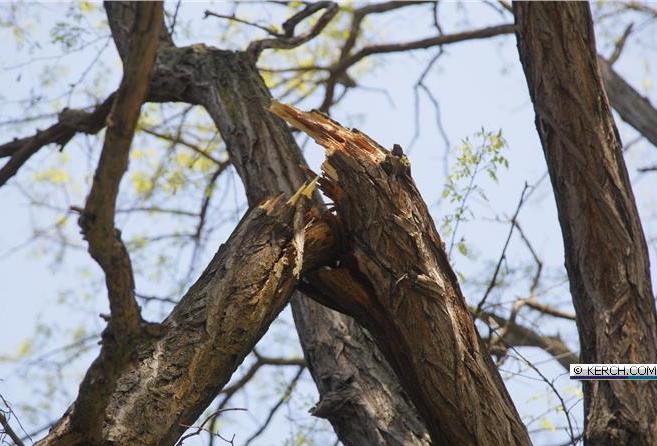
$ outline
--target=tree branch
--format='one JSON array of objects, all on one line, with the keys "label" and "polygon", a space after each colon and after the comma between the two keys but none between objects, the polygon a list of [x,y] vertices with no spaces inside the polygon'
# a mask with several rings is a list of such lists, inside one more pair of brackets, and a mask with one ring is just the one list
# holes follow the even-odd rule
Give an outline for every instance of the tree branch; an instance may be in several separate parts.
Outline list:
[{"label": "tree branch", "polygon": [[[246,51],[253,60],[257,60],[261,52],[265,49],[290,49],[295,48],[309,41],[317,36],[324,29],[337,13],[339,9],[336,3],[329,1],[318,1],[320,2],[308,3],[305,8],[287,20],[282,26],[284,34],[278,37],[272,38],[268,38],[251,42]],[[296,26],[302,21],[316,12],[325,8],[324,12],[310,30],[304,34],[296,36],[294,34]]]},{"label": "tree branch", "polygon": [[142,105],[146,99],[158,47],[163,14],[162,2],[139,3],[132,34],[133,38],[124,68],[124,75],[109,116],[105,141],[89,195],[79,220],[83,234],[89,245],[89,252],[104,271],[108,291],[111,314],[111,327],[119,342],[128,340],[139,332],[140,314],[134,293],[134,279],[129,255],[120,237],[120,233],[114,226],[115,209],[120,182],[128,166],[129,151]]},{"label": "tree branch", "polygon": [[618,112],[622,119],[634,128],[657,148],[657,111],[647,98],[643,96],[637,91],[614,70],[609,62],[602,57],[598,55],[598,63],[607,94],[612,107]]},{"label": "tree branch", "polygon": [[329,68],[331,73],[326,85],[325,99],[319,109],[326,112],[333,103],[334,91],[338,81],[348,68],[354,65],[363,59],[371,55],[393,53],[404,51],[409,51],[471,40],[487,38],[499,35],[514,33],[514,24],[505,24],[452,34],[445,34],[434,37],[407,42],[397,43],[382,44],[367,46],[353,54],[343,57]]},{"label": "tree branch", "polygon": [[12,428],[4,414],[0,410],[0,425],[2,425],[3,430],[0,434],[4,433],[8,435],[12,440],[16,446],[25,446],[25,444],[19,436],[15,432]]},{"label": "tree branch", "polygon": [[10,178],[14,176],[28,159],[44,146],[51,144],[58,144],[61,151],[77,132],[83,132],[89,134],[95,134],[105,126],[105,121],[114,101],[115,94],[112,94],[92,112],[87,112],[83,110],[65,109],[59,114],[57,123],[42,131],[38,130],[35,135],[14,140],[0,146],[0,158],[10,157],[9,161],[0,169],[0,186],[4,185]]}]

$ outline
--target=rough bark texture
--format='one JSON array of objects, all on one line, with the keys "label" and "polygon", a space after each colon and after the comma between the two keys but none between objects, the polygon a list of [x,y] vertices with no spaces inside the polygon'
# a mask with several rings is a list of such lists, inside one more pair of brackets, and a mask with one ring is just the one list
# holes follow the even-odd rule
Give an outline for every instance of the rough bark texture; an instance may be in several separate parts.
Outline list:
[{"label": "rough bark texture", "polygon": [[[646,244],[621,150],[621,143],[603,86],[595,50],[595,43],[589,6],[582,2],[518,2],[513,4],[517,27],[518,47],[536,114],[536,123],[553,185],[565,247],[565,259],[578,326],[582,361],[586,363],[657,363],[657,325]],[[585,439],[587,445],[657,445],[657,387],[650,384],[627,381],[597,381],[584,383]]]},{"label": "rough bark texture", "polygon": [[344,234],[343,251],[337,264],[306,273],[303,284],[313,297],[351,315],[371,332],[425,421],[434,445],[530,445],[529,437],[489,355],[478,334],[431,217],[411,177],[407,158],[395,156],[358,131],[346,129],[318,112],[305,113],[279,103],[273,103],[271,110],[311,136],[327,149],[327,158],[323,165],[322,189],[333,201]]},{"label": "rough bark texture", "polygon": [[[320,392],[320,401],[313,413],[330,421],[344,445],[429,445],[428,433],[402,391],[392,371],[366,332],[348,317],[319,305],[300,293],[296,293],[291,304],[298,332],[310,370]],[[193,72],[202,79],[217,79],[210,83],[199,83],[198,101],[203,104],[217,124],[226,143],[233,163],[245,185],[249,202],[255,202],[271,194],[293,190],[308,177],[301,167],[306,166],[300,150],[286,125],[267,110],[270,100],[270,96],[254,64],[246,54],[196,47],[196,53],[205,52],[203,57],[194,56],[198,63]],[[315,197],[315,204],[320,204],[319,198]]]},{"label": "rough bark texture", "polygon": [[[204,105],[216,123],[227,143],[233,163],[244,180],[250,204],[285,191],[289,193],[298,188],[305,179],[303,158],[286,125],[266,110],[269,104],[269,94],[253,63],[246,54],[218,50],[199,45],[176,49],[168,37],[163,37],[148,99],[154,101],[180,101]],[[343,443],[347,445],[429,445],[428,435],[416,412],[403,393],[393,373],[365,331],[355,325],[351,319],[321,306],[298,294],[293,301],[293,310],[310,370],[317,383],[321,398],[315,413],[330,420]],[[139,422],[126,427],[122,439],[152,428],[155,432],[149,438],[163,435],[157,444],[172,444],[180,430],[180,423],[190,424],[226,381],[221,377],[205,374],[195,388],[203,399],[177,403],[191,406],[160,409],[172,411],[172,415],[162,418],[159,412],[145,411],[139,416]],[[114,381],[122,374],[126,359],[114,363],[102,353],[81,388],[80,398],[97,398],[98,388],[85,388],[85,384],[100,378],[111,381],[102,387],[103,398],[120,398],[130,391],[115,392]],[[134,3],[106,2],[109,20],[120,54],[125,57],[131,35],[128,31],[134,20]],[[232,345],[233,357],[212,357],[224,371],[233,370],[265,328],[252,324],[239,345]],[[68,414],[46,444],[64,444],[82,430],[71,424],[72,416]],[[156,386],[167,384],[160,381],[148,380],[154,401],[169,397],[168,386],[160,391]],[[178,373],[194,373],[196,368],[188,355],[176,360]],[[207,278],[218,271],[214,260],[203,275]],[[93,418],[104,410],[104,401],[88,415]],[[266,311],[266,307],[247,305],[248,310]],[[209,377],[214,380],[213,386],[200,389]],[[198,324],[203,325],[203,312],[196,314]],[[240,317],[235,308],[226,318]],[[218,297],[204,296],[203,300],[214,301]],[[150,346],[143,355],[152,357]],[[193,382],[188,376],[185,382]]]},{"label": "rough bark texture", "polygon": [[618,112],[622,119],[633,127],[655,146],[657,147],[657,111],[652,105],[647,98],[643,96],[638,92],[613,70],[612,66],[605,60],[601,57],[598,58],[601,73],[605,84],[605,88],[611,104],[614,109]]},{"label": "rough bark texture", "polygon": [[197,418],[229,380],[232,374],[289,300],[298,279],[300,249],[294,240],[306,240],[303,252],[305,266],[312,267],[331,259],[332,233],[325,223],[317,222],[311,227],[305,227],[303,206],[299,200],[287,201],[281,195],[249,211],[228,240],[219,250],[204,272],[163,323],[146,331],[128,347],[116,345],[111,332],[104,332],[102,352],[87,373],[81,385],[78,400],[43,441],[36,443],[42,446],[171,445]]}]

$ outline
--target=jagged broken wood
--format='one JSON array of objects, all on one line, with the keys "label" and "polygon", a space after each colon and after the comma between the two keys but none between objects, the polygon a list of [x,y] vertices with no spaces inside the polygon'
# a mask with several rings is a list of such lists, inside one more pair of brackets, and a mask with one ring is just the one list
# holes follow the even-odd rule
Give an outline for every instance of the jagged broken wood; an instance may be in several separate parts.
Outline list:
[{"label": "jagged broken wood", "polygon": [[334,266],[308,271],[300,285],[303,290],[324,304],[350,315],[371,332],[425,421],[434,445],[530,445],[529,437],[489,355],[477,332],[431,216],[410,175],[410,166],[407,158],[394,155],[360,131],[346,129],[320,112],[304,112],[274,101],[270,110],[313,138],[327,150],[320,186],[324,193],[333,200],[343,234],[342,249]]}]

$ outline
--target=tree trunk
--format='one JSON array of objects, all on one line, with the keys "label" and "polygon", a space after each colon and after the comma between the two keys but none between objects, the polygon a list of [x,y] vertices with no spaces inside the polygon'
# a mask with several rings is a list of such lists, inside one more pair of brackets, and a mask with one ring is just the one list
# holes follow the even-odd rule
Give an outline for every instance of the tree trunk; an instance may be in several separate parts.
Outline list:
[{"label": "tree trunk", "polygon": [[[246,54],[218,50],[199,45],[177,49],[167,36],[163,36],[148,100],[161,102],[178,101],[205,105],[226,140],[233,162],[244,181],[249,201],[252,205],[265,198],[284,192],[291,193],[301,185],[305,178],[302,167],[305,163],[298,147],[284,123],[267,111],[270,96],[254,64]],[[293,300],[293,311],[310,370],[318,386],[321,399],[314,412],[317,416],[329,418],[344,445],[429,445],[428,434],[411,403],[401,389],[394,374],[366,332],[347,317],[315,303],[298,293]],[[105,6],[119,53],[124,59],[128,50],[134,16],[135,3],[107,2]],[[62,438],[79,438],[85,433],[71,423],[71,414],[67,414],[59,424],[58,431],[51,434],[53,443]],[[229,370],[233,360],[241,360],[252,347],[254,332],[248,331],[236,357],[228,359],[229,363],[214,365]],[[156,413],[146,410],[138,420],[145,426],[167,422]],[[170,431],[160,444],[172,444],[181,426],[159,426]],[[206,406],[220,389],[223,381],[219,379],[203,398]],[[95,392],[83,386],[78,399],[95,398]],[[203,408],[195,405],[187,413],[199,413]],[[214,260],[205,272],[216,271]],[[112,394],[113,386],[104,386],[108,394]],[[101,377],[105,370],[90,373]],[[124,365],[116,363],[115,368],[120,371]],[[101,353],[100,363],[106,367]],[[214,360],[226,362],[226,357]],[[321,205],[315,196],[315,205]]]},{"label": "tree trunk", "polygon": [[[153,324],[129,345],[118,345],[111,330],[104,331],[101,352],[88,371],[80,387],[79,395],[75,403],[47,436],[37,444],[41,446],[86,446],[125,445],[160,446],[173,444],[211,402],[287,303],[298,280],[301,252],[308,267],[319,266],[332,257],[331,246],[336,244],[326,223],[316,221],[312,227],[305,227],[304,208],[299,198],[287,201],[281,195],[249,211],[228,240],[219,250],[204,272],[162,324]],[[306,244],[302,250],[297,242],[300,238]]]},{"label": "tree trunk", "polygon": [[[595,50],[595,42],[589,5],[582,2],[515,2],[513,7],[517,26],[518,48],[536,114],[536,125],[542,144],[554,190],[565,247],[565,259],[578,326],[582,361],[586,363],[657,363],[657,323],[649,269],[647,248],[621,150],[621,144],[603,85]],[[646,383],[626,381],[596,381],[584,383],[585,439],[587,445],[657,445],[657,387]]]},{"label": "tree trunk", "polygon": [[[330,421],[344,445],[429,445],[428,435],[414,408],[402,391],[394,374],[367,333],[348,317],[313,302],[301,293],[296,293],[291,303],[297,329],[311,373],[320,392],[320,400],[312,413]],[[250,204],[273,194],[295,190],[308,176],[301,167],[307,166],[299,148],[285,123],[268,111],[270,96],[254,64],[245,53],[222,51],[206,48],[202,66],[197,66],[196,77],[221,80],[208,83],[199,82],[199,99],[214,120],[227,144],[231,159],[244,183]],[[321,207],[321,201],[316,195],[315,204]]]},{"label": "tree trunk", "polygon": [[371,332],[425,421],[434,445],[530,445],[529,437],[484,344],[480,339],[431,217],[411,177],[408,159],[394,155],[357,130],[347,130],[319,112],[305,113],[279,103],[273,103],[272,111],[311,136],[326,148],[327,158],[322,166],[323,174],[320,184],[324,193],[334,201],[336,213],[344,235],[341,255],[334,265],[307,272],[302,281],[302,288],[319,301],[351,315]]}]

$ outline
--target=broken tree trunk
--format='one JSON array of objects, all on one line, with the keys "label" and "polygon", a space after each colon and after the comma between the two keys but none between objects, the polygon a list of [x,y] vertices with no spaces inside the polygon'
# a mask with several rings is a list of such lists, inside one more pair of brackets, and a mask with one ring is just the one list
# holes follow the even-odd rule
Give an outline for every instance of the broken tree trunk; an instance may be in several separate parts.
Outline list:
[{"label": "broken tree trunk", "polygon": [[302,197],[298,194],[286,201],[282,195],[250,210],[227,241],[219,250],[201,276],[161,324],[152,324],[128,345],[118,345],[111,330],[104,332],[101,352],[88,371],[81,385],[78,399],[46,437],[36,444],[40,446],[97,446],[110,444],[117,446],[156,446],[173,445],[184,431],[193,423],[219,392],[289,300],[301,271],[300,259],[303,254],[304,267],[317,267],[332,258],[333,232],[325,221],[306,221]]},{"label": "broken tree trunk", "polygon": [[[370,335],[350,318],[316,303],[301,293],[295,293],[291,305],[300,340],[312,375],[320,395],[320,400],[311,413],[330,421],[342,443],[348,446],[370,445],[375,446],[425,446],[429,444],[428,434],[408,398],[401,389],[397,379],[372,340]],[[198,79],[198,96],[218,127],[226,143],[232,162],[244,183],[249,203],[257,202],[272,194],[293,192],[307,177],[307,166],[299,148],[285,123],[268,111],[270,96],[254,63],[246,53],[225,51],[204,47],[196,47],[193,53],[185,49],[178,50],[187,60],[174,66],[194,67],[194,72]],[[321,199],[314,197],[314,206],[323,207]]]},{"label": "broken tree trunk", "polygon": [[273,112],[312,137],[325,148],[327,155],[320,184],[324,193],[334,201],[335,209],[343,234],[343,249],[334,265],[308,272],[299,286],[319,301],[350,315],[370,331],[424,419],[434,445],[530,445],[528,434],[476,329],[431,217],[410,175],[410,166],[406,157],[394,155],[357,130],[348,130],[318,112],[305,113],[275,101],[270,108]]},{"label": "broken tree trunk", "polygon": [[[650,277],[648,251],[621,149],[621,143],[605,91],[596,53],[592,20],[588,4],[584,2],[514,2],[518,48],[536,115],[536,123],[553,186],[564,243],[566,264],[579,334],[582,363],[657,363],[657,318]],[[635,381],[597,381],[584,383],[585,441],[587,445],[628,445],[645,446],[657,444],[657,386]]]}]

